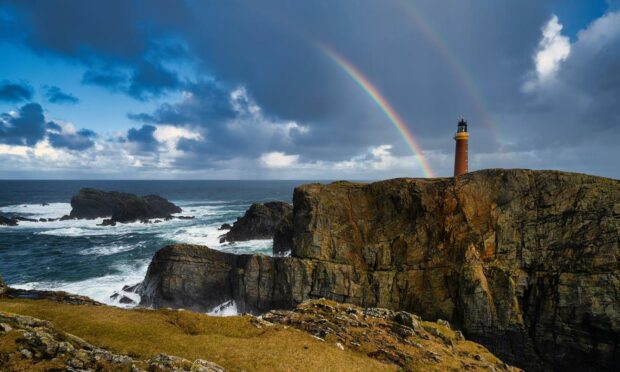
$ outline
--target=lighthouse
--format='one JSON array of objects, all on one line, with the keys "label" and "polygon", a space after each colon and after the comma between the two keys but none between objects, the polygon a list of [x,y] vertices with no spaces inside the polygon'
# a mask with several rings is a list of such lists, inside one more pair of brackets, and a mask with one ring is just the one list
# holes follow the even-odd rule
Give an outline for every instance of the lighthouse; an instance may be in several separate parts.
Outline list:
[{"label": "lighthouse", "polygon": [[467,129],[467,121],[461,118],[458,124],[457,131],[454,137],[456,144],[455,155],[454,176],[456,177],[464,174],[468,172],[468,143],[469,135]]}]

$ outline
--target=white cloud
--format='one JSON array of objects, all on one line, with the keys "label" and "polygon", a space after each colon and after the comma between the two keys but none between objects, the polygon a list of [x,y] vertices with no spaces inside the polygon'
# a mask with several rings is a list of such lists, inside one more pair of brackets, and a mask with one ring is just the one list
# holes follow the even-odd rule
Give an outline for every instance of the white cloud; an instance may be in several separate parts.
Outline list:
[{"label": "white cloud", "polygon": [[569,57],[571,50],[571,46],[569,38],[561,34],[563,27],[556,15],[552,15],[551,19],[548,21],[542,29],[542,38],[539,43],[537,50],[533,57],[535,68],[535,75],[530,78],[526,83],[524,87],[525,91],[531,91],[539,85],[553,78],[560,67],[561,63]]},{"label": "white cloud", "polygon": [[166,125],[158,125],[153,135],[158,142],[167,143],[176,143],[180,139],[200,139],[201,137],[200,133],[190,131],[190,130],[184,128]]},{"label": "white cloud", "polygon": [[299,155],[288,155],[282,152],[272,152],[263,154],[260,158],[262,165],[268,168],[285,168],[290,167],[296,164],[299,159]]}]

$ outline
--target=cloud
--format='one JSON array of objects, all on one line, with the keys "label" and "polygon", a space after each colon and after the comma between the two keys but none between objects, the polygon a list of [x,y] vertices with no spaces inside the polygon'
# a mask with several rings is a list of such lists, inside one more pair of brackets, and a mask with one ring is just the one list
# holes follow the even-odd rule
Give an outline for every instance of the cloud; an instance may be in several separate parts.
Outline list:
[{"label": "cloud", "polygon": [[8,145],[17,146],[17,150],[13,149],[12,151],[23,152],[20,147],[32,148],[36,148],[40,143],[45,142],[47,147],[62,148],[69,150],[84,150],[94,146],[94,138],[98,137],[94,131],[87,129],[76,130],[72,124],[66,123],[59,121],[47,121],[44,114],[43,108],[37,103],[30,103],[21,107],[18,112],[14,112],[0,115],[0,143]]},{"label": "cloud", "polygon": [[[602,175],[620,176],[617,165],[611,159],[620,157],[620,148],[611,144],[620,140],[620,108],[616,101],[620,93],[620,18],[614,5],[569,40],[564,25],[570,29],[570,20],[549,13],[557,1],[533,0],[502,4],[493,1],[455,2],[449,9],[436,2],[381,2],[344,0],[327,8],[314,2],[300,2],[284,7],[280,0],[267,0],[256,6],[231,2],[220,3],[155,1],[143,8],[140,2],[112,1],[103,5],[68,1],[66,8],[44,3],[20,2],[11,7],[11,33],[3,33],[2,39],[21,44],[43,58],[59,58],[87,69],[82,81],[141,100],[158,99],[150,104],[137,103],[127,117],[137,122],[132,142],[126,133],[92,139],[96,143],[74,161],[97,158],[99,166],[115,168],[116,163],[154,176],[171,174],[278,177],[296,174],[316,177],[422,175],[415,156],[385,114],[340,66],[326,56],[318,45],[326,44],[350,61],[385,98],[407,125],[438,175],[452,174],[453,134],[459,115],[468,118],[471,133],[472,169],[488,166],[551,167],[586,170],[588,164]],[[270,154],[279,154],[271,164],[297,155],[291,168],[268,167],[261,159]],[[11,127],[12,114],[3,116],[3,131]]]},{"label": "cloud", "polygon": [[48,136],[49,143],[56,148],[65,148],[69,150],[85,150],[94,146],[95,144],[93,139],[97,137],[96,133],[90,130],[86,129],[82,129],[74,133],[50,133]]},{"label": "cloud", "polygon": [[15,145],[33,146],[38,142],[44,138],[46,131],[46,123],[42,107],[36,103],[30,103],[21,107],[17,113],[11,114],[2,114],[0,117],[0,143]]},{"label": "cloud", "polygon": [[561,33],[563,27],[556,15],[552,15],[551,19],[546,24],[542,30],[542,38],[539,43],[538,48],[533,58],[535,65],[535,76],[525,84],[525,90],[530,90],[534,89],[536,84],[541,84],[553,78],[560,67],[560,64],[568,58],[570,54],[571,48],[570,40],[567,36],[563,36]]},{"label": "cloud", "polygon": [[297,163],[299,159],[299,155],[288,155],[282,152],[272,152],[263,154],[260,158],[260,161],[265,167],[270,168],[287,168],[293,166]]},{"label": "cloud", "polygon": [[62,91],[59,87],[55,86],[45,86],[45,95],[50,103],[61,104],[77,104],[79,101],[79,99],[71,94]]},{"label": "cloud", "polygon": [[0,101],[14,102],[18,102],[27,101],[31,100],[33,95],[33,89],[26,82],[15,83],[5,80],[0,83]]},{"label": "cloud", "polygon": [[127,135],[127,139],[129,142],[137,144],[142,151],[152,151],[156,150],[159,143],[155,137],[156,127],[151,125],[144,125],[138,129],[132,128],[128,130]]}]

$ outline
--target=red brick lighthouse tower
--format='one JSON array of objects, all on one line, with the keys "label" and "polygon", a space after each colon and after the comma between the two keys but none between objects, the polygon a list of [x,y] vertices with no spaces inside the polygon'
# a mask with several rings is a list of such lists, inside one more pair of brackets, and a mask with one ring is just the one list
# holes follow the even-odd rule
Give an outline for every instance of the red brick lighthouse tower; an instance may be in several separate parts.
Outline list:
[{"label": "red brick lighthouse tower", "polygon": [[462,117],[458,124],[457,131],[454,138],[456,142],[454,176],[459,176],[464,174],[468,172],[468,141],[469,135],[467,131],[467,122]]}]

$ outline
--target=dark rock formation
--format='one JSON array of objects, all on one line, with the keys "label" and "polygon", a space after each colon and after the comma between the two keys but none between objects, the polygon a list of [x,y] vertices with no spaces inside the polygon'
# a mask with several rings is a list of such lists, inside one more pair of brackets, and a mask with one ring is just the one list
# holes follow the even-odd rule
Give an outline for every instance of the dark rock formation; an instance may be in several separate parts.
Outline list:
[{"label": "dark rock formation", "polygon": [[238,256],[210,250],[205,247],[181,245],[165,247],[155,255],[142,288],[143,303],[158,306],[184,307],[204,311],[228,300],[235,300],[239,311],[261,312],[276,308],[292,308],[306,299],[323,297],[368,307],[381,307],[418,313],[426,319],[445,319],[464,331],[467,337],[483,344],[505,361],[527,369],[620,370],[620,181],[591,176],[551,171],[505,170],[485,170],[454,178],[432,179],[399,179],[367,184],[340,182],[327,185],[314,184],[297,187],[294,196],[294,213],[289,229],[292,257]]},{"label": "dark rock formation", "polygon": [[9,218],[1,216],[0,217],[0,225],[5,226],[17,226],[18,224],[18,220],[14,218]]},{"label": "dark rock formation", "polygon": [[[245,241],[255,239],[269,239],[273,238],[276,226],[284,218],[291,215],[293,209],[291,205],[283,202],[274,201],[262,204],[258,203],[252,204],[242,217],[237,220],[226,234],[222,235],[221,242],[228,241],[228,242]],[[221,229],[225,228],[222,225]]]},{"label": "dark rock formation", "polygon": [[5,283],[1,275],[0,276],[0,296],[1,296],[6,292],[8,288]]},{"label": "dark rock formation", "polygon": [[181,209],[160,196],[154,195],[149,195],[142,197],[137,196],[133,194],[117,192],[107,192],[88,188],[84,188],[76,195],[72,197],[71,202],[72,210],[70,214],[70,218],[84,219],[92,219],[104,217],[111,217],[111,222],[120,222],[124,223],[157,218],[165,218],[174,213],[180,213]]},{"label": "dark rock formation", "polygon": [[26,290],[6,287],[3,294],[0,289],[0,295],[10,299],[46,300],[75,305],[102,305],[102,304],[85,296],[77,295],[61,291],[30,290]]},{"label": "dark rock formation", "polygon": [[232,228],[232,226],[230,224],[226,223],[222,224],[218,229],[219,230],[228,230]]},{"label": "dark rock formation", "polygon": [[274,233],[273,245],[272,250],[274,256],[284,256],[291,253],[292,249],[293,233],[292,217],[293,219],[292,213],[284,217],[276,227]]}]

